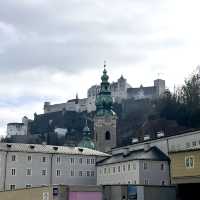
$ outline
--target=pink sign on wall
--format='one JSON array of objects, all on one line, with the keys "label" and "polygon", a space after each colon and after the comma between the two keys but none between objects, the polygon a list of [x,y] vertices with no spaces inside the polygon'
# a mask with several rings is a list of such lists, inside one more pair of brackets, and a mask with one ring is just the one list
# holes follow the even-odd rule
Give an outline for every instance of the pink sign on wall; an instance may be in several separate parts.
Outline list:
[{"label": "pink sign on wall", "polygon": [[69,195],[69,200],[102,200],[102,193],[100,192],[70,192]]}]

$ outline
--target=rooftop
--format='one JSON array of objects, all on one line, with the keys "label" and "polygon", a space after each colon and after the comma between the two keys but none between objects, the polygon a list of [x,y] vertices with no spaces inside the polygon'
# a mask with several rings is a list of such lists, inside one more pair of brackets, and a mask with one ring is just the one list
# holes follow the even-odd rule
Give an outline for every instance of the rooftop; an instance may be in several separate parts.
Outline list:
[{"label": "rooftop", "polygon": [[58,154],[77,155],[96,156],[101,156],[106,157],[104,156],[109,156],[111,155],[102,152],[86,148],[78,147],[57,146],[46,145],[30,144],[12,143],[0,143],[0,151],[17,152],[39,153],[41,153]]},{"label": "rooftop", "polygon": [[128,161],[135,160],[145,160],[162,161],[169,161],[168,155],[167,157],[161,150],[160,150],[156,147],[152,147],[147,150],[143,149],[141,149],[132,151],[128,151],[128,150],[129,149],[125,149],[126,151],[111,155],[113,156],[105,159],[98,162],[98,165],[103,165],[116,163]]}]

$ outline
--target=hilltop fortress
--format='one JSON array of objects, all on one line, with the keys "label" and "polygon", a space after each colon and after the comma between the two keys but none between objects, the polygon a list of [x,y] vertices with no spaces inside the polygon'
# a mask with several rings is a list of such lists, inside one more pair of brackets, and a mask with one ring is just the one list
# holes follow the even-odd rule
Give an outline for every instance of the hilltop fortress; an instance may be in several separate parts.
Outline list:
[{"label": "hilltop fortress", "polygon": [[[113,97],[113,102],[117,103],[121,103],[123,101],[121,100],[129,99],[133,99],[137,100],[142,99],[153,99],[157,98],[164,93],[165,89],[165,80],[159,79],[154,80],[154,85],[152,86],[145,87],[141,86],[137,88],[130,87],[132,86],[126,82],[128,81],[121,75],[121,77],[116,81],[118,82],[113,82],[110,84],[110,88],[112,99]],[[68,100],[66,103],[54,104],[49,103],[51,102],[45,102],[44,105],[44,113],[48,113],[60,111],[64,110],[69,111],[83,112],[84,111],[91,112],[96,110],[96,108],[95,104],[96,98],[100,90],[100,85],[93,85],[88,89],[87,94],[87,98],[79,99],[77,94],[75,99]]]}]

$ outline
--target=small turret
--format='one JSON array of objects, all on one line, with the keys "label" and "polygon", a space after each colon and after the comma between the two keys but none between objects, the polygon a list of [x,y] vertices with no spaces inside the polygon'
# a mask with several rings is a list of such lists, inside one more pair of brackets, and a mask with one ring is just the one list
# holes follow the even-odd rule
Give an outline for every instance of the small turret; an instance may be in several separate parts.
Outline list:
[{"label": "small turret", "polygon": [[83,137],[81,141],[78,145],[80,147],[88,148],[91,149],[95,149],[95,145],[91,138],[91,132],[87,124],[87,119],[86,122],[84,129],[83,127]]}]

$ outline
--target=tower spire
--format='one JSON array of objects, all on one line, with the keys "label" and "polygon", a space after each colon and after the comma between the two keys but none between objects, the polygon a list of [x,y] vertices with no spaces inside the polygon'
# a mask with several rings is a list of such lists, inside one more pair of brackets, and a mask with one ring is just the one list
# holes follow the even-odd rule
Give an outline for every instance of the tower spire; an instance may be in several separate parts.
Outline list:
[{"label": "tower spire", "polygon": [[115,113],[112,110],[112,106],[113,102],[110,89],[110,83],[108,82],[109,76],[107,74],[107,70],[105,69],[106,65],[105,60],[104,62],[104,66],[103,75],[101,77],[102,83],[101,81],[101,86],[99,94],[97,95],[96,102],[96,114],[100,116],[107,115],[112,115]]}]

